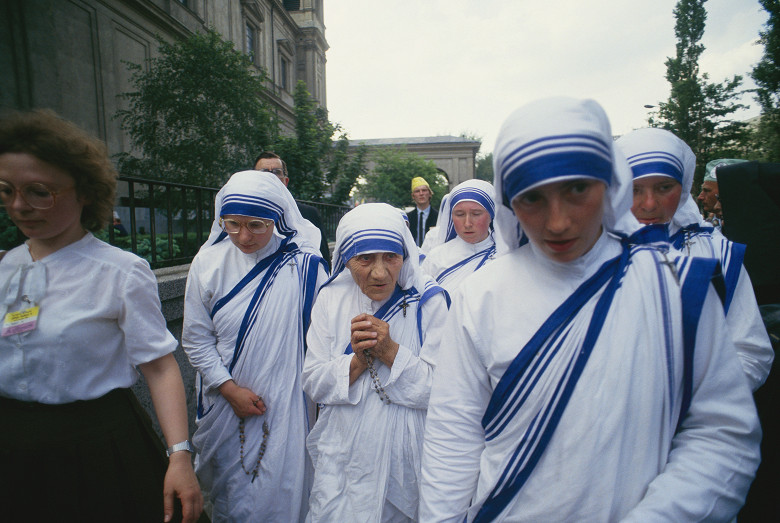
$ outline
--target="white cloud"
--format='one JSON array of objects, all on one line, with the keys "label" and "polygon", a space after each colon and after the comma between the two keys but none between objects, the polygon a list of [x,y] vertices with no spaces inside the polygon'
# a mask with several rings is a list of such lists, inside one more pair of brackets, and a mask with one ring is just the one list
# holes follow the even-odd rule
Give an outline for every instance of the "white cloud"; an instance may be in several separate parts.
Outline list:
[{"label": "white cloud", "polygon": [[[597,3],[578,0],[552,0],[545,2],[526,0],[393,0],[333,0],[326,3],[325,18],[330,49],[327,54],[328,105],[332,120],[340,122],[353,138],[424,136],[467,131],[483,137],[483,152],[490,152],[500,123],[517,105],[552,94],[596,98],[606,109],[616,134],[644,125],[647,114],[644,104],[656,104],[668,96],[664,61],[675,52],[673,0],[603,0]],[[707,3],[708,23],[703,42],[707,49],[700,64],[715,82],[734,74],[746,74],[761,55],[762,48],[751,45],[766,17],[754,0],[711,0]]]}]

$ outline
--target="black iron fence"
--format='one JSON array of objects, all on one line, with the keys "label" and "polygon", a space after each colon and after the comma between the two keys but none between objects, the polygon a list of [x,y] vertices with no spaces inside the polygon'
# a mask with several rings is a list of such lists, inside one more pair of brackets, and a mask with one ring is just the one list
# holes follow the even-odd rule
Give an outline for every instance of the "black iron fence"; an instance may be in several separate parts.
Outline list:
[{"label": "black iron fence", "polygon": [[[207,239],[214,219],[214,199],[219,189],[214,188],[150,180],[124,176],[119,178],[117,189],[118,201],[115,210],[113,226],[97,236],[125,250],[131,251],[146,259],[154,269],[189,263]],[[321,216],[323,228],[329,241],[334,241],[336,227],[340,218],[351,208],[343,206],[306,201],[305,203],[316,208]],[[7,249],[21,243],[24,238],[8,220],[4,209],[0,209],[0,225],[14,229],[0,231],[0,249]]]},{"label": "black iron fence", "polygon": [[[124,176],[119,179],[118,191],[118,205],[115,211],[119,219],[108,231],[107,240],[112,244],[133,252],[147,259],[153,268],[157,268],[189,263],[207,238],[214,219],[214,199],[219,189],[214,188],[149,180]],[[329,241],[334,241],[336,227],[340,218],[351,208],[344,206],[306,201],[305,203],[316,208],[321,216],[323,228]]]}]

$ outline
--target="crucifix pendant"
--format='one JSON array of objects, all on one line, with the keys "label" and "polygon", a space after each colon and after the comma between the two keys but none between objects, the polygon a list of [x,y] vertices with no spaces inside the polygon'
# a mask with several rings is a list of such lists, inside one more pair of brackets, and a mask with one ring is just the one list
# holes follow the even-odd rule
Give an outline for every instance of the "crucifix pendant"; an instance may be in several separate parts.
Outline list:
[{"label": "crucifix pendant", "polygon": [[402,309],[403,315],[403,317],[406,317],[407,311],[407,307],[408,309],[409,305],[404,298],[402,303],[398,306]]},{"label": "crucifix pendant", "polygon": [[294,259],[290,261],[289,265],[291,268],[291,274],[293,273],[297,264]]}]

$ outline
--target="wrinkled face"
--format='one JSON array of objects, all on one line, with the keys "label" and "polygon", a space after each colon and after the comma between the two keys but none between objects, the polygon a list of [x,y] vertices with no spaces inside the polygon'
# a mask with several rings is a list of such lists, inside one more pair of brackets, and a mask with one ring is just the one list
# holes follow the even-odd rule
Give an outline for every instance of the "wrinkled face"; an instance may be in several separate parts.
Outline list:
[{"label": "wrinkled face", "polygon": [[362,254],[352,257],[346,265],[350,272],[355,282],[364,294],[374,301],[381,301],[390,297],[395,288],[403,263],[403,256],[390,252],[377,252],[379,253]]},{"label": "wrinkled face", "polygon": [[633,197],[632,212],[639,221],[644,224],[666,223],[670,222],[678,207],[683,186],[671,177],[658,175],[660,176],[646,176],[633,181]]},{"label": "wrinkled face", "polygon": [[483,206],[476,202],[472,201],[461,201],[452,210],[452,217],[453,225],[459,237],[468,243],[479,243],[488,237],[491,218],[489,213]]},{"label": "wrinkled face", "polygon": [[[231,241],[236,247],[244,253],[249,254],[256,252],[266,246],[269,242],[273,234],[274,229],[273,225],[269,226],[264,233],[258,234],[251,233],[248,227],[250,222],[258,221],[260,218],[238,215],[224,215],[222,220],[232,220],[241,224],[238,232],[234,234],[228,234]],[[273,223],[270,219],[264,221]]]},{"label": "wrinkled face", "polygon": [[597,241],[601,233],[605,184],[596,180],[584,178],[551,183],[527,191],[514,198],[511,203],[516,216],[529,240],[547,256],[554,261],[565,262],[573,261],[588,252]]},{"label": "wrinkled face", "polygon": [[701,204],[704,211],[708,213],[714,212],[717,201],[718,187],[717,182],[709,181],[704,181],[702,185],[701,191],[697,198],[697,199]]},{"label": "wrinkled face", "polygon": [[432,195],[432,191],[426,186],[419,186],[412,191],[412,198],[416,205],[420,208],[425,209],[429,205]]},{"label": "wrinkled face", "polygon": [[289,179],[284,173],[283,165],[281,160],[277,158],[260,158],[255,165],[255,170],[267,170],[276,175],[285,186],[288,186]]},{"label": "wrinkled face", "polygon": [[[6,183],[3,202],[10,218],[25,236],[33,240],[56,244],[61,247],[83,236],[84,230],[80,222],[84,201],[78,195],[74,187],[75,181],[67,172],[32,155],[25,153],[5,153],[0,156],[0,180]],[[54,201],[52,207],[45,209],[35,209],[22,197],[22,193],[38,186],[44,193],[48,192],[54,194]]]}]

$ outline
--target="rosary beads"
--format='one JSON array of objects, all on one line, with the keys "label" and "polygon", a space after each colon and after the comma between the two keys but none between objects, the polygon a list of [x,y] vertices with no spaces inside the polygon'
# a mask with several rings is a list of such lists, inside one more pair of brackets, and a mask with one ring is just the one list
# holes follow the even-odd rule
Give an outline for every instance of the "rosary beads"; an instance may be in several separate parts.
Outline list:
[{"label": "rosary beads", "polygon": [[382,402],[388,405],[392,403],[381,384],[379,380],[377,372],[374,366],[374,360],[371,355],[369,350],[364,350],[364,355],[367,361],[369,373],[372,380],[375,392],[379,395]]},{"label": "rosary beads", "polygon": [[245,425],[244,418],[239,418],[240,458],[242,468],[247,475],[252,475],[252,479],[251,482],[254,482],[258,474],[259,468],[265,452],[267,444],[267,440],[270,432],[267,422],[263,420],[263,439],[260,447],[256,464],[252,471],[247,470],[244,464],[244,447],[246,439],[245,432]]}]

